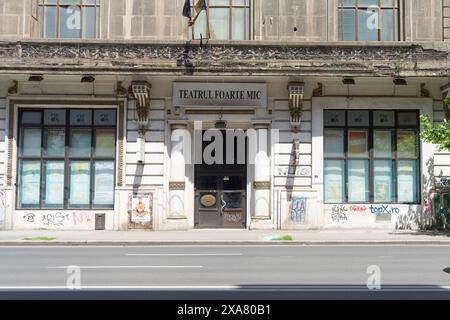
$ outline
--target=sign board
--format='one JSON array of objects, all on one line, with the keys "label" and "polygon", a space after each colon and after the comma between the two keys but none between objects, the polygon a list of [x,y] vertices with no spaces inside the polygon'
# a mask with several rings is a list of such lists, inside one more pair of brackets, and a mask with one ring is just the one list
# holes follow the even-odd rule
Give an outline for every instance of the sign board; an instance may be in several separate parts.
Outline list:
[{"label": "sign board", "polygon": [[182,107],[199,107],[204,106],[213,107],[217,106],[222,107],[248,107],[263,108],[267,107],[267,85],[264,83],[221,83],[199,82],[174,82],[173,95],[173,106]]},{"label": "sign board", "polygon": [[151,196],[147,195],[133,195],[132,198],[131,222],[138,223],[146,223],[151,222],[152,218],[151,209]]}]

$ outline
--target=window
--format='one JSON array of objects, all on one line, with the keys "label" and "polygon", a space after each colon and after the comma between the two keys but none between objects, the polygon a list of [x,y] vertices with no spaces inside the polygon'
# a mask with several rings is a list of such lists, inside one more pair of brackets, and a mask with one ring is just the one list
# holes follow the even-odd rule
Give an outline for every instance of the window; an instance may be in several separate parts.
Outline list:
[{"label": "window", "polygon": [[23,109],[20,113],[18,185],[18,201],[17,208],[22,209],[30,208],[41,209],[81,209],[113,208],[114,202],[116,133],[116,111],[109,109],[42,109],[27,110]]},{"label": "window", "polygon": [[194,36],[195,40],[201,37],[206,38],[209,32],[211,39],[220,40],[250,40],[250,27],[251,11],[250,0],[207,0],[208,10],[208,14],[203,10],[200,14],[193,27]]},{"label": "window", "polygon": [[415,111],[401,111],[379,110],[375,111],[359,110],[344,111],[340,110],[325,110],[324,115],[324,170],[325,180],[324,185],[325,203],[400,203],[415,204],[420,202],[419,195],[420,190],[419,137],[419,113]]},{"label": "window", "polygon": [[100,11],[99,4],[100,0],[39,0],[39,31],[42,38],[97,38],[99,33],[99,19]]},{"label": "window", "polygon": [[394,41],[399,39],[399,0],[339,0],[338,17],[338,26],[339,40],[344,41]]}]

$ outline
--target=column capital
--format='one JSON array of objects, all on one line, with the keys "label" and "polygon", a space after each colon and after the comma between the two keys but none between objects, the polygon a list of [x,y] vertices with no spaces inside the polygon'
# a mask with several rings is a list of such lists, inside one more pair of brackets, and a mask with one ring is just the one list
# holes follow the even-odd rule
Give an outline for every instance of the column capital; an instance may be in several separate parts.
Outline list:
[{"label": "column capital", "polygon": [[251,119],[251,121],[252,124],[255,129],[267,129],[271,124],[272,123],[272,119],[268,118],[255,118]]},{"label": "column capital", "polygon": [[180,118],[178,119],[170,119],[168,120],[168,124],[170,125],[172,129],[184,129],[188,126],[189,122],[190,121],[186,118]]}]

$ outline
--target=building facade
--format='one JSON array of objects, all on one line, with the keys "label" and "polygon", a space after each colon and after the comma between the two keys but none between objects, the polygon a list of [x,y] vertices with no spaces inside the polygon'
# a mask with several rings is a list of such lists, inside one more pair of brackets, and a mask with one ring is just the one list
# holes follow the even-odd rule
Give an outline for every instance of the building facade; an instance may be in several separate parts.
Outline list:
[{"label": "building facade", "polygon": [[450,155],[419,139],[421,114],[431,118],[437,123],[450,116],[442,101],[449,91],[449,0],[348,0],[208,0],[209,14],[202,10],[192,29],[182,15],[184,0],[18,0],[0,0],[0,229],[117,230],[183,230],[199,228],[284,229],[359,228],[425,228],[434,225],[432,199],[435,188],[450,181]]}]

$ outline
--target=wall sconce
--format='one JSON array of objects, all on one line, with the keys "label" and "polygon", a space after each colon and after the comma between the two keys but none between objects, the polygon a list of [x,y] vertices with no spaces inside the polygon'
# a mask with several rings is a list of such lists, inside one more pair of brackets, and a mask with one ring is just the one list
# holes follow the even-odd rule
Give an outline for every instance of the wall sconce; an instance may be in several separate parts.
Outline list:
[{"label": "wall sconce", "polygon": [[149,128],[149,124],[150,100],[151,102],[150,94],[151,84],[147,82],[143,81],[133,81],[131,84],[131,88],[132,96],[136,101],[136,111],[133,117],[134,122],[138,125],[138,135],[136,143],[137,145],[137,150],[136,154],[138,163],[142,164],[145,160],[145,135]]},{"label": "wall sconce", "polygon": [[39,82],[43,81],[44,78],[42,74],[38,74],[40,75],[31,75],[28,80],[28,81],[35,82]]},{"label": "wall sconce", "polygon": [[292,82],[288,84],[289,100],[289,108],[291,119],[291,126],[294,131],[300,130],[301,120],[303,110],[304,82]]},{"label": "wall sconce", "polygon": [[393,83],[396,85],[401,85],[406,86],[407,84],[407,83],[406,79],[402,78],[397,78],[399,77],[393,79]]},{"label": "wall sconce", "polygon": [[84,75],[81,80],[81,83],[91,83],[95,81],[95,77],[91,75]]}]

